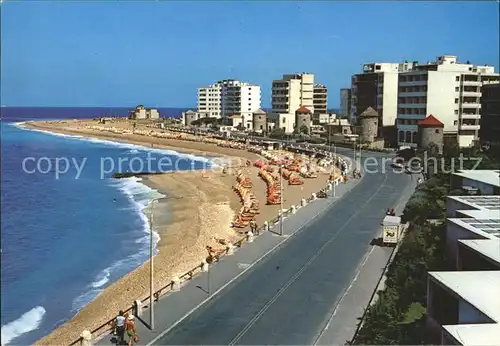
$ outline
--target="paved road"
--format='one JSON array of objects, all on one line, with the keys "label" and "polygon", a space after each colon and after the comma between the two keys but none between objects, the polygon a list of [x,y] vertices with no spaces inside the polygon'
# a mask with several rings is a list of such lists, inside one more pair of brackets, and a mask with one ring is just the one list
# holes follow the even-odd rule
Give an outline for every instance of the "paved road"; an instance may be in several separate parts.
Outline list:
[{"label": "paved road", "polygon": [[[242,344],[293,345],[314,343],[330,319],[337,304],[352,280],[363,258],[370,247],[369,242],[380,233],[380,222],[387,208],[397,205],[411,178],[407,174],[383,173],[365,174],[365,178],[338,202],[333,204],[322,214],[298,233],[224,289],[218,294],[167,333],[156,340],[154,345],[205,345]],[[384,155],[373,154],[378,158]]]}]

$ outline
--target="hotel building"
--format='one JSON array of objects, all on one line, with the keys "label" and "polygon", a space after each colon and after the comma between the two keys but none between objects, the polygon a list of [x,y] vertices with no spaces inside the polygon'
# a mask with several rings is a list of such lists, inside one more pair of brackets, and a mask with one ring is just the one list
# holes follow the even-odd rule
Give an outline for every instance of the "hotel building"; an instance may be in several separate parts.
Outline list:
[{"label": "hotel building", "polygon": [[314,84],[313,91],[313,107],[314,111],[313,116],[313,121],[315,124],[319,124],[319,114],[327,114],[327,86],[320,84]]},{"label": "hotel building", "polygon": [[306,107],[314,114],[314,74],[308,73],[302,73],[300,74],[293,74],[283,75],[282,80],[274,80],[272,86],[272,113],[277,114],[295,114],[295,111],[302,106]]},{"label": "hotel building", "polygon": [[370,107],[377,111],[379,116],[378,123],[378,136],[386,139],[386,145],[395,144],[397,111],[398,83],[398,77],[399,73],[411,70],[417,62],[406,62],[402,63],[371,63],[363,65],[363,72],[352,76],[351,83],[351,99],[350,120],[352,125],[357,124],[358,116],[365,110]]},{"label": "hotel building", "polygon": [[481,87],[481,111],[479,135],[481,142],[500,142],[500,84],[488,84]]},{"label": "hotel building", "polygon": [[470,147],[478,138],[481,115],[481,85],[499,82],[499,74],[495,73],[493,66],[475,66],[469,62],[459,63],[456,56],[439,56],[435,62],[419,65],[415,64],[411,69],[398,74],[397,124],[398,136],[398,145],[404,145],[418,147],[418,121],[425,119],[427,115],[432,114],[444,124],[444,130],[445,138],[456,141],[460,147]]},{"label": "hotel building", "polygon": [[351,110],[351,89],[349,88],[343,88],[341,89],[340,90],[340,117],[341,117],[345,118],[350,116]]},{"label": "hotel building", "polygon": [[224,123],[229,123],[232,115],[239,115],[243,118],[245,123],[252,124],[252,113],[260,109],[261,105],[261,91],[260,86],[229,79],[216,82],[208,87],[198,89],[198,112],[206,114],[210,117],[222,118]]}]

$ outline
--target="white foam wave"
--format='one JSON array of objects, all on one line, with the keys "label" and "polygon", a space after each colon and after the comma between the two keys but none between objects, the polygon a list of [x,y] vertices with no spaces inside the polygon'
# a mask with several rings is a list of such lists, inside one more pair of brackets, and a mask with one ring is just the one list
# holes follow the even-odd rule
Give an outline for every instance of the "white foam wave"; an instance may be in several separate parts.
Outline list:
[{"label": "white foam wave", "polygon": [[[106,284],[112,279],[116,279],[120,275],[113,275],[117,273],[119,274],[132,269],[143,263],[148,257],[149,251],[150,231],[148,219],[145,213],[146,209],[150,207],[151,202],[155,199],[161,198],[166,196],[157,191],[141,183],[142,179],[135,177],[130,177],[113,181],[112,185],[116,188],[128,198],[132,205],[129,210],[135,211],[141,220],[144,235],[135,241],[137,244],[141,244],[140,250],[129,257],[116,262],[98,274],[93,282],[89,285],[88,290],[76,298],[73,302],[73,312],[77,312],[91,301],[104,290]],[[155,247],[160,239],[159,234],[153,230],[153,239]]]},{"label": "white foam wave", "polygon": [[127,152],[130,154],[136,154],[140,152],[136,149],[132,149]]},{"label": "white foam wave", "polygon": [[106,268],[108,269],[103,270],[93,283],[91,283],[91,287],[95,288],[99,288],[101,287],[109,281],[110,273],[110,268]]},{"label": "white foam wave", "polygon": [[37,329],[39,326],[46,312],[45,308],[41,306],[38,306],[25,313],[18,319],[7,324],[1,327],[1,335],[2,345],[7,345],[13,340],[21,335]]},{"label": "white foam wave", "polygon": [[55,136],[78,140],[111,146],[128,149],[131,149],[130,153],[135,150],[137,154],[140,150],[159,154],[177,156],[177,157],[186,159],[190,161],[196,161],[206,163],[213,164],[213,162],[210,158],[199,156],[192,154],[182,153],[172,150],[156,148],[152,148],[145,146],[139,145],[113,141],[80,136],[81,135],[71,135],[52,132],[44,130],[28,128],[24,126],[25,122],[20,122],[16,123],[11,124],[23,130],[33,131]]}]

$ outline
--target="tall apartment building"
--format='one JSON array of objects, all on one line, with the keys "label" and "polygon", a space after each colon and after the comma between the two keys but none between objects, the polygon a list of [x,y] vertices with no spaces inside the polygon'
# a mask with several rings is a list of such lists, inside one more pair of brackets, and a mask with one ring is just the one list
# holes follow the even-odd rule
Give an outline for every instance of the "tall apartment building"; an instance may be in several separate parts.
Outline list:
[{"label": "tall apartment building", "polygon": [[325,114],[327,114],[327,86],[322,84],[314,84],[313,89],[313,101],[314,115]]},{"label": "tall apartment building", "polygon": [[310,73],[302,73],[300,74],[295,74],[283,75],[282,80],[274,80],[272,86],[272,114],[295,114],[296,110],[303,106],[307,108],[314,113],[314,75]]},{"label": "tall apartment building", "polygon": [[340,90],[340,113],[339,115],[344,118],[349,117],[351,110],[351,89],[349,88],[343,88],[341,89]]},{"label": "tall apartment building", "polygon": [[260,86],[247,83],[235,80],[227,80],[219,81],[208,87],[198,89],[198,112],[207,114],[210,117],[222,118],[227,123],[232,115],[240,115],[246,120],[251,121],[253,112],[261,109],[261,93]]},{"label": "tall apartment building", "polygon": [[469,62],[459,63],[456,56],[439,56],[435,62],[414,66],[411,71],[399,73],[398,92],[399,90],[397,105],[398,109],[397,124],[399,145],[408,145],[414,147],[418,147],[418,121],[424,119],[427,115],[431,114],[444,124],[444,133],[446,138],[456,141],[460,147],[469,147],[477,140],[480,126],[479,121],[481,117],[481,85],[499,82],[499,74],[495,73],[493,66],[475,66]]},{"label": "tall apartment building", "polygon": [[379,115],[378,124],[378,137],[382,137],[386,139],[386,144],[395,144],[396,138],[396,131],[395,131],[397,115],[398,79],[399,73],[411,70],[417,62],[406,62],[402,63],[372,63],[363,65],[363,73],[352,76],[351,85],[351,100],[350,119],[352,124],[356,124],[360,114],[370,107],[376,110]]},{"label": "tall apartment building", "polygon": [[481,114],[479,135],[481,142],[500,142],[500,84],[490,84],[486,85],[483,85],[481,89]]}]

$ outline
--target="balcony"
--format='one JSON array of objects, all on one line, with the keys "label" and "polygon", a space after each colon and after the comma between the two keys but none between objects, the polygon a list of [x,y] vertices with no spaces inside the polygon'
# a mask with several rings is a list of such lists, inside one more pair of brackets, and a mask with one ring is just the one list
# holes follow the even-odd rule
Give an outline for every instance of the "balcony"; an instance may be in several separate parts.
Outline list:
[{"label": "balcony", "polygon": [[463,97],[481,97],[481,92],[475,91],[463,91],[462,94]]},{"label": "balcony", "polygon": [[461,119],[465,119],[478,120],[482,117],[481,116],[480,114],[468,113],[462,113],[460,116]]},{"label": "balcony", "polygon": [[398,103],[398,108],[426,108],[426,103],[400,103],[399,105]]},{"label": "balcony", "polygon": [[422,91],[418,92],[399,92],[398,95],[400,97],[425,97],[427,96],[427,92],[425,91]]},{"label": "balcony", "polygon": [[460,130],[478,130],[480,129],[480,125],[475,125],[461,124],[459,127]]},{"label": "balcony", "polygon": [[477,81],[465,81],[465,80],[460,83],[464,86],[481,86],[482,83],[481,82],[476,80]]},{"label": "balcony", "polygon": [[427,81],[426,80],[423,80],[419,81],[413,81],[399,82],[399,86],[401,87],[410,86],[423,86],[427,85]]},{"label": "balcony", "polygon": [[471,102],[467,103],[463,102],[461,106],[463,108],[474,109],[481,108],[481,104],[477,102]]},{"label": "balcony", "polygon": [[397,117],[399,119],[408,119],[419,120],[423,120],[425,119],[425,115],[423,114],[398,114]]}]

